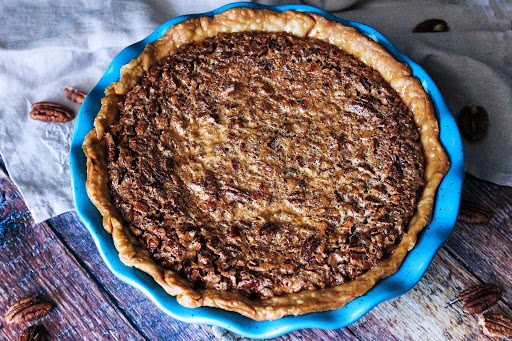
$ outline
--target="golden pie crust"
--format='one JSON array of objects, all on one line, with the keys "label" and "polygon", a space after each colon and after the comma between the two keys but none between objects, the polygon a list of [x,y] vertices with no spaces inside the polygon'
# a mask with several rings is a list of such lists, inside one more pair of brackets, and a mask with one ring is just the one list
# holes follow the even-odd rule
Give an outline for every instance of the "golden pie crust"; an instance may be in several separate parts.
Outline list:
[{"label": "golden pie crust", "polygon": [[[449,167],[448,159],[438,139],[439,129],[429,97],[418,80],[412,76],[408,66],[394,59],[384,48],[355,29],[326,19],[316,14],[291,11],[277,12],[244,8],[234,8],[213,16],[189,19],[170,28],[164,36],[147,46],[141,54],[121,69],[121,78],[106,89],[101,108],[94,122],[94,127],[85,138],[83,149],[87,157],[87,191],[91,200],[101,213],[104,227],[113,237],[115,246],[123,263],[146,272],[171,295],[176,296],[179,303],[187,307],[211,306],[237,312],[255,320],[273,320],[288,315],[297,315],[340,308],[373,287],[378,280],[389,276],[397,271],[407,253],[415,244],[417,235],[430,221],[436,189]],[[131,234],[113,203],[110,192],[107,165],[107,153],[104,135],[109,129],[119,112],[118,104],[126,93],[133,88],[149,68],[165,58],[179,47],[187,43],[202,41],[219,33],[247,32],[245,31],[284,32],[300,37],[316,38],[334,45],[348,52],[364,63],[376,69],[399,95],[413,114],[414,120],[420,131],[426,161],[425,174],[426,184],[417,206],[417,212],[411,220],[406,234],[390,257],[352,281],[333,287],[311,291],[303,291],[265,299],[250,299],[236,292],[219,291],[210,289],[194,289],[193,285],[172,271],[162,267],[153,260],[149,251],[139,246],[137,239]]]}]

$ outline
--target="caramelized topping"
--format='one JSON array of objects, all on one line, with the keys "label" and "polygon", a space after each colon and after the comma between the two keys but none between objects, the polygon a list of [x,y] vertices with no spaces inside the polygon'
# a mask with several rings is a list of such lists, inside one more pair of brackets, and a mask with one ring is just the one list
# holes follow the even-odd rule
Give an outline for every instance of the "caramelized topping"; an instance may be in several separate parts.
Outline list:
[{"label": "caramelized topping", "polygon": [[244,32],[217,35],[200,43],[186,45],[149,70],[138,85],[124,97],[119,116],[107,136],[111,192],[116,204],[133,234],[161,265],[178,273],[199,288],[237,291],[250,297],[261,298],[338,285],[356,278],[390,255],[406,232],[423,186],[424,158],[418,131],[407,107],[379,73],[338,48],[317,40],[298,38],[285,33]]}]

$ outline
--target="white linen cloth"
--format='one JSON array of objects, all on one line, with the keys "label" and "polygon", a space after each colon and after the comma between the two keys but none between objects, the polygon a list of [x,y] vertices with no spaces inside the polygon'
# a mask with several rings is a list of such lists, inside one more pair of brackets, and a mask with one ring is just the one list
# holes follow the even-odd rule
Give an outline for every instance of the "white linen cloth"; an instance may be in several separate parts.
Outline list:
[{"label": "white linen cloth", "polygon": [[[116,0],[83,0],[78,2],[65,0],[0,1],[0,152],[11,178],[19,188],[36,222],[40,222],[75,208],[71,190],[69,164],[69,149],[74,123],[54,124],[31,120],[28,116],[32,102],[52,101],[70,106],[78,113],[79,106],[68,101],[63,94],[63,88],[69,85],[85,91],[92,89],[116,54],[125,47],[144,38],[165,21],[178,15],[211,10],[229,2],[221,0],[200,1]],[[504,0],[430,1],[413,0],[405,1],[375,0],[360,2],[346,11],[334,13],[340,17],[365,23],[381,31],[400,49],[422,65],[438,84],[451,110],[456,115],[465,104],[480,104],[489,110],[490,124],[488,136],[481,142],[465,144],[466,170],[478,177],[501,184],[512,185],[512,36],[511,28],[512,4]],[[451,32],[415,34],[410,31],[419,22],[431,18],[446,19]],[[284,4],[292,1],[260,0],[266,4]]]}]

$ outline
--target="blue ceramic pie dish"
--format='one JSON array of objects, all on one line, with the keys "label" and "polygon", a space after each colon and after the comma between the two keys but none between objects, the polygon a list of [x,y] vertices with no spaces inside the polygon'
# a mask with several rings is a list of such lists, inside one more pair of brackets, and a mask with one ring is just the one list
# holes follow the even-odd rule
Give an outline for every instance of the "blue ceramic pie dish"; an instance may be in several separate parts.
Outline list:
[{"label": "blue ceramic pie dish", "polygon": [[[74,197],[79,215],[89,230],[105,263],[118,278],[132,285],[144,293],[164,312],[181,321],[219,326],[244,336],[255,338],[266,338],[275,337],[301,328],[320,328],[331,329],[344,327],[354,322],[378,304],[406,293],[420,280],[436,253],[452,232],[457,216],[463,179],[463,157],[461,140],[456,124],[445,103],[436,85],[423,69],[402,53],[377,31],[363,24],[344,20],[319,9],[304,5],[290,5],[270,7],[252,3],[234,3],[222,7],[211,12],[177,17],[163,24],[145,39],[126,48],[118,54],[109,66],[105,73],[83,103],[77,119],[70,153],[71,169]],[[450,159],[451,167],[440,186],[436,197],[432,221],[420,234],[416,245],[408,254],[399,270],[393,275],[381,281],[367,293],[338,310],[315,313],[299,316],[288,316],[278,320],[258,322],[236,313],[210,307],[186,308],[177,303],[175,297],[169,295],[148,275],[139,270],[124,265],[119,258],[111,237],[102,227],[102,217],[87,195],[85,187],[86,177],[86,158],[81,147],[86,134],[93,128],[93,122],[100,108],[105,88],[112,83],[119,80],[121,67],[140,54],[146,45],[161,37],[171,26],[193,17],[214,15],[234,7],[265,8],[280,12],[287,10],[292,10],[317,13],[327,18],[355,28],[380,44],[398,60],[408,64],[432,99],[440,125],[440,139]]]}]

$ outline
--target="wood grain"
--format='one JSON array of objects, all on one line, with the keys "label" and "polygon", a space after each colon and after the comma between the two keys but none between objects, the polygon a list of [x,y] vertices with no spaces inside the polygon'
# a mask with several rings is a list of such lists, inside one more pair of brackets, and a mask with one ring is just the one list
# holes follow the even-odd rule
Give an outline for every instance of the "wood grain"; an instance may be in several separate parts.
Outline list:
[{"label": "wood grain", "polygon": [[[3,199],[0,214],[0,228],[3,232],[3,245],[0,254],[0,314],[2,318],[10,304],[28,295],[37,295],[45,298],[54,303],[56,307],[50,314],[37,322],[45,325],[52,339],[59,340],[141,340],[140,334],[106,296],[104,292],[84,271],[75,259],[49,229],[47,224],[34,225],[29,213],[18,193],[10,181],[4,178],[0,180],[0,186]],[[15,340],[27,325],[6,325],[3,320],[0,332],[0,340]]]},{"label": "wood grain", "polygon": [[[75,213],[71,212],[52,219],[43,224],[35,225],[22,199],[10,180],[0,172],[0,316],[4,314],[11,303],[24,296],[35,294],[46,298],[55,303],[57,308],[39,322],[48,328],[52,340],[217,340],[210,327],[183,323],[161,313],[152,302],[137,290],[117,279],[104,264],[88,232]],[[490,310],[512,315],[512,262],[509,258],[512,248],[511,238],[512,218],[512,188],[499,186],[468,177],[463,188],[463,197],[482,204],[495,212],[492,220],[486,224],[467,224],[458,222],[449,241],[437,255],[424,277],[414,289],[399,298],[380,304],[348,328],[333,330],[308,329],[296,331],[276,339],[279,340],[450,340],[491,340],[481,333],[477,325],[477,316],[465,314],[459,302],[445,308],[446,303],[452,299],[463,289],[481,282],[496,283],[505,289],[504,298]],[[25,325],[6,325],[0,317],[0,340],[15,340]],[[232,334],[225,334],[221,340],[234,339]]]},{"label": "wood grain", "polygon": [[[479,281],[473,277],[450,256],[446,250],[441,250],[436,257],[425,275],[416,287],[401,297],[379,305],[351,326],[356,335],[366,335],[365,340],[419,340],[428,335],[437,340],[486,340],[487,338],[481,334],[477,324],[478,316],[465,314],[462,310],[462,306],[459,302],[445,309],[446,304],[456,296],[462,288],[468,288]],[[502,312],[510,313],[510,309],[502,303],[498,306]]]},{"label": "wood grain", "polygon": [[457,222],[452,235],[446,246],[453,256],[459,259],[464,266],[481,281],[498,284],[505,289],[504,298],[508,304],[512,304],[512,261],[510,257],[512,253],[512,187],[501,186],[478,180],[469,176],[464,183],[462,196],[486,207],[493,211],[493,216],[489,224],[469,224]]}]

